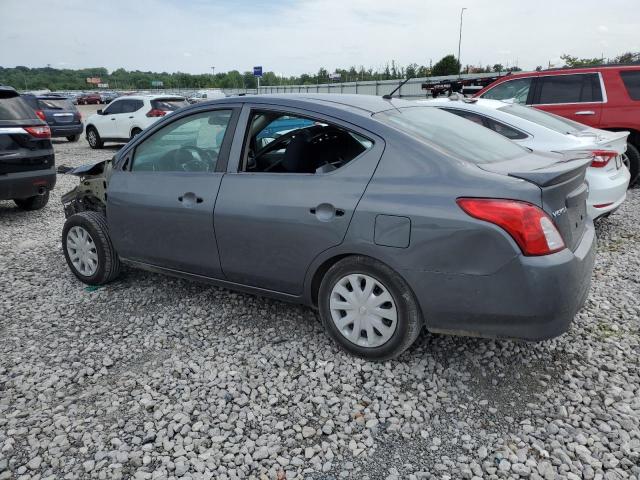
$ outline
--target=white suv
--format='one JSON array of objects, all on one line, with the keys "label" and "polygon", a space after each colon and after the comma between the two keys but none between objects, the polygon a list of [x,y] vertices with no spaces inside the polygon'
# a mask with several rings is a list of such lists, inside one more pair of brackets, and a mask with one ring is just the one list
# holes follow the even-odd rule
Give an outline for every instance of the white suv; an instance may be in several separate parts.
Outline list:
[{"label": "white suv", "polygon": [[104,110],[99,110],[88,118],[86,124],[86,138],[91,148],[95,149],[102,148],[105,142],[127,142],[136,135],[166,114],[188,105],[184,97],[161,95],[142,95],[121,97],[112,101]]}]

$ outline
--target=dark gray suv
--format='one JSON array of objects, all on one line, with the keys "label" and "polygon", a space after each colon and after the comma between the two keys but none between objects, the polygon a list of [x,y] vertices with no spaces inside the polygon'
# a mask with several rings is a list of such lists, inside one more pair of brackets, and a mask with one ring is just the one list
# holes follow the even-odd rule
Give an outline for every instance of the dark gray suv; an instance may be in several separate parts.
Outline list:
[{"label": "dark gray suv", "polygon": [[13,88],[0,86],[0,200],[14,200],[18,207],[27,210],[36,210],[44,207],[48,202],[50,190],[54,187],[56,180],[54,152],[50,138],[50,130],[46,123],[37,117],[34,111]]},{"label": "dark gray suv", "polygon": [[435,332],[541,340],[564,332],[587,296],[594,259],[594,229],[584,210],[588,189],[583,177],[591,159],[566,159],[559,155],[533,153],[491,131],[452,114],[415,103],[369,96],[327,95],[238,97],[198,104],[170,114],[132,140],[109,161],[72,171],[82,177],[81,185],[63,197],[67,219],[62,234],[63,250],[70,269],[82,281],[95,286],[117,278],[121,263],[317,307],[328,332],[346,351],[375,360],[396,357],[413,343],[422,327]]}]

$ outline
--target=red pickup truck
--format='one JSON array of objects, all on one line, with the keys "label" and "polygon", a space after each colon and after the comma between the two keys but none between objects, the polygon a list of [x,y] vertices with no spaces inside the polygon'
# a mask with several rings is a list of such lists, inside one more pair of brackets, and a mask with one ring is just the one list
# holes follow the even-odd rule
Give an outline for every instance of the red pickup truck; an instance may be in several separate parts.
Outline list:
[{"label": "red pickup truck", "polygon": [[476,96],[492,99],[509,100],[528,105],[565,117],[596,128],[613,131],[629,131],[627,156],[631,177],[630,186],[638,180],[640,169],[640,64],[633,65],[612,65],[570,69],[566,68],[515,74],[500,78],[479,92]]}]

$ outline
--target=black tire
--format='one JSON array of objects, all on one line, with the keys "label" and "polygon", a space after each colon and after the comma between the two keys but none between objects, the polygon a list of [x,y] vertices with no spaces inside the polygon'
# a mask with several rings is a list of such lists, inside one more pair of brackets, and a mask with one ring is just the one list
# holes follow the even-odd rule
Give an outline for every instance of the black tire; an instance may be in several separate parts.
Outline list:
[{"label": "black tire", "polygon": [[[88,285],[102,285],[112,281],[117,278],[120,272],[121,265],[116,251],[111,241],[108,231],[108,227],[105,216],[101,213],[93,211],[83,211],[69,217],[64,224],[62,235],[62,245],[66,261],[70,269],[79,280]],[[92,275],[85,275],[79,271],[70,258],[67,239],[70,231],[74,226],[79,226],[89,234],[94,245],[93,252],[97,254],[97,267]]]},{"label": "black tire", "polygon": [[130,139],[132,139],[136,137],[136,136],[142,132],[142,130],[138,128],[134,128],[131,132],[131,135]]},{"label": "black tire", "polygon": [[14,199],[15,204],[21,209],[29,211],[38,210],[44,208],[48,202],[49,198],[49,191],[47,191],[43,194],[30,197],[22,199]]},{"label": "black tire", "polygon": [[[326,330],[332,339],[338,343],[342,348],[352,354],[369,360],[382,361],[397,357],[413,344],[422,329],[423,324],[421,312],[413,293],[404,279],[388,266],[369,257],[359,256],[352,256],[341,260],[332,266],[323,277],[318,294],[318,305],[322,321]],[[381,283],[387,289],[396,305],[397,319],[395,331],[387,341],[380,346],[370,347],[361,346],[351,342],[341,333],[333,320],[330,307],[330,299],[333,288],[340,280],[351,274],[357,274],[366,275]]]},{"label": "black tire", "polygon": [[92,149],[99,149],[103,148],[104,144],[96,128],[92,126],[87,128],[86,136],[87,134],[87,141]]},{"label": "black tire", "polygon": [[80,136],[81,135],[78,134],[69,136],[66,137],[69,142],[77,142],[79,140]]},{"label": "black tire", "polygon": [[627,143],[627,150],[626,154],[629,162],[630,175],[631,173],[629,187],[632,187],[638,180],[640,172],[640,152],[638,147],[631,143]]}]

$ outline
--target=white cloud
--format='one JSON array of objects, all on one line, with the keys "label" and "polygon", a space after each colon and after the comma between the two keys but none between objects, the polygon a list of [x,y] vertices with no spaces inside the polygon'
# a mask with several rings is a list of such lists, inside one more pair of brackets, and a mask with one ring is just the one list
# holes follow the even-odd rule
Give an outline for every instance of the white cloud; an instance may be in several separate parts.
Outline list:
[{"label": "white cloud", "polygon": [[183,55],[185,57],[191,57],[192,55],[192,54],[188,52],[184,52]]},{"label": "white cloud", "polygon": [[599,25],[597,28],[598,31],[602,33],[607,33],[609,30],[607,26],[605,25]]}]

